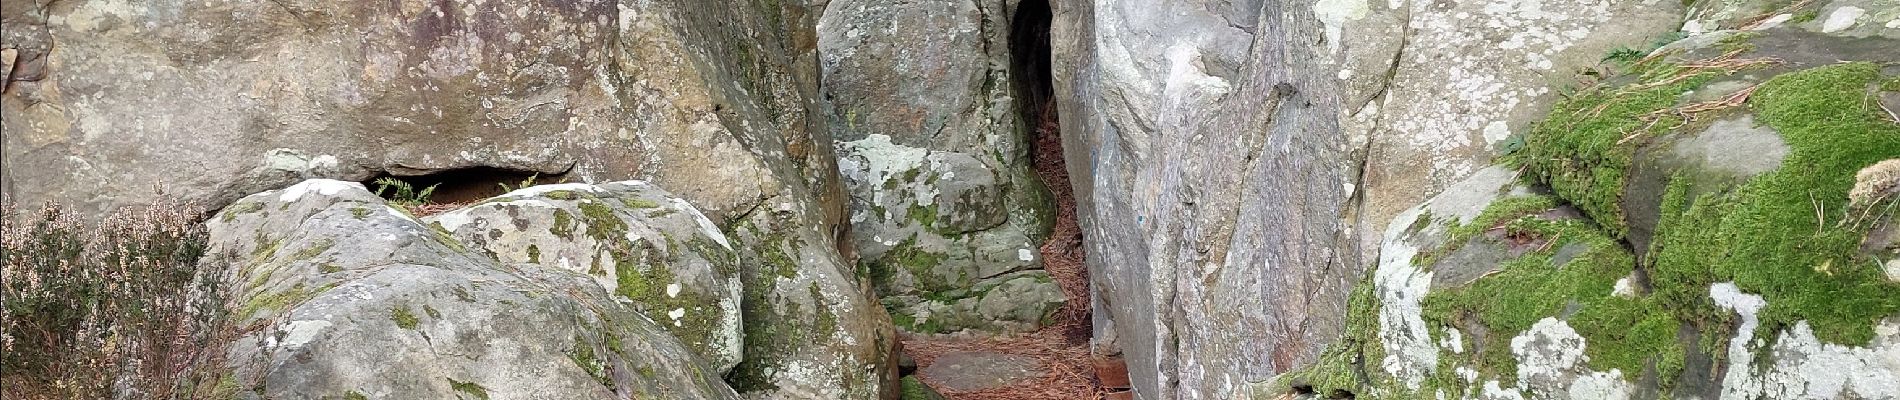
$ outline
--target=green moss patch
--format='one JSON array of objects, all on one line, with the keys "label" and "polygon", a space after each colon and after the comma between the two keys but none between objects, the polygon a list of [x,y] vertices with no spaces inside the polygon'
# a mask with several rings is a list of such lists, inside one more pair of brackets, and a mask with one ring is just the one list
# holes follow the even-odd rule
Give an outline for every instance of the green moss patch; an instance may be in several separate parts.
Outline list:
[{"label": "green moss patch", "polygon": [[593,346],[577,336],[575,347],[568,352],[569,358],[577,365],[598,381],[604,386],[614,387],[612,377],[608,372],[607,364],[597,356]]},{"label": "green moss patch", "polygon": [[452,378],[446,378],[453,390],[459,392],[469,395],[478,400],[488,400],[490,397],[486,388],[476,383],[459,381]]},{"label": "green moss patch", "polygon": [[549,230],[551,234],[564,239],[572,239],[576,226],[576,222],[571,213],[563,209],[556,209],[553,214],[553,219]]},{"label": "green moss patch", "polygon": [[[1616,242],[1583,220],[1549,220],[1523,215],[1500,224],[1507,238],[1527,238],[1548,244],[1505,263],[1501,270],[1462,287],[1435,289],[1422,301],[1426,320],[1452,326],[1483,325],[1488,332],[1471,361],[1474,368],[1494,376],[1515,376],[1516,363],[1510,352],[1510,340],[1544,318],[1563,315],[1568,308],[1577,311],[1566,320],[1587,341],[1585,352],[1594,370],[1620,369],[1630,376],[1640,374],[1653,356],[1681,352],[1675,345],[1675,321],[1652,299],[1624,299],[1611,294],[1616,281],[1634,272],[1635,259]],[[1541,202],[1506,200],[1487,208],[1486,215],[1510,215],[1512,210]],[[1679,355],[1675,362],[1664,360],[1657,362],[1666,387],[1680,369]],[[1560,265],[1553,260],[1562,247],[1582,245],[1586,250]]]},{"label": "green moss patch", "polygon": [[892,267],[903,269],[911,274],[917,290],[928,293],[953,290],[959,287],[955,282],[951,282],[939,277],[933,270],[949,257],[944,254],[930,252],[919,247],[917,243],[917,235],[912,235],[885,253],[882,258],[870,262],[874,282],[881,284],[889,281],[896,271]]},{"label": "green moss patch", "polygon": [[1315,393],[1328,396],[1338,393],[1368,394],[1374,392],[1371,387],[1395,387],[1399,386],[1377,374],[1367,373],[1369,364],[1376,371],[1378,363],[1385,358],[1385,350],[1379,336],[1379,311],[1381,307],[1372,280],[1372,276],[1370,272],[1357,285],[1349,298],[1344,333],[1340,340],[1329,345],[1321,354],[1319,361],[1309,367],[1285,374],[1280,378],[1275,391],[1284,392],[1296,387],[1304,387]]},{"label": "green moss patch", "polygon": [[938,392],[924,384],[914,376],[905,376],[900,382],[900,400],[942,400],[946,398]]},{"label": "green moss patch", "polygon": [[405,307],[401,306],[391,307],[391,312],[390,319],[399,327],[403,329],[416,330],[419,325],[419,318]]},{"label": "green moss patch", "polygon": [[1732,281],[1745,291],[1762,295],[1768,303],[1761,316],[1765,333],[1785,328],[1800,320],[1809,320],[1817,336],[1834,344],[1865,345],[1873,336],[1872,328],[1878,319],[1900,313],[1900,285],[1887,281],[1876,262],[1859,257],[1857,247],[1869,227],[1843,223],[1846,195],[1858,170],[1884,159],[1900,157],[1900,126],[1886,120],[1867,89],[1879,80],[1879,67],[1870,63],[1846,63],[1785,74],[1771,79],[1755,92],[1749,103],[1760,121],[1779,131],[1792,150],[1779,169],[1752,179],[1731,193],[1713,193],[1691,197],[1683,184],[1672,185],[1652,252],[1659,292],[1668,291],[1673,300],[1698,304],[1677,312],[1704,325],[1722,326],[1727,316],[1714,310],[1705,299],[1708,283]]},{"label": "green moss patch", "polygon": [[263,294],[251,297],[241,304],[237,315],[241,318],[255,317],[258,312],[266,310],[281,311],[287,310],[289,306],[302,302],[311,298],[314,294],[306,288],[303,284],[299,283],[291,288],[283,291]]},{"label": "green moss patch", "polygon": [[1600,88],[1586,92],[1557,105],[1545,120],[1536,124],[1526,138],[1526,147],[1512,154],[1507,161],[1523,168],[1528,178],[1549,186],[1558,196],[1570,202],[1606,229],[1616,238],[1624,237],[1628,230],[1621,204],[1622,192],[1638,141],[1625,139],[1661,133],[1681,123],[1682,118],[1671,113],[1654,113],[1676,105],[1679,94],[1699,86],[1715,74],[1703,72],[1672,81],[1662,80],[1648,86],[1622,90]]}]

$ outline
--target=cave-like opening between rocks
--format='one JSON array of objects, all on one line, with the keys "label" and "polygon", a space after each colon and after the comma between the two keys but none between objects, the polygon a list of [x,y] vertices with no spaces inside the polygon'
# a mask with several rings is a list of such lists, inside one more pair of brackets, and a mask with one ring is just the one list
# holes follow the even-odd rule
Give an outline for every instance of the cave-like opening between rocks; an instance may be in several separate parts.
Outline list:
[{"label": "cave-like opening between rocks", "polygon": [[[544,174],[526,170],[481,166],[449,169],[416,174],[397,175],[385,172],[364,181],[365,187],[385,198],[394,201],[408,201],[426,205],[466,204],[497,196],[529,184],[542,184],[559,183],[565,180],[565,174]],[[409,187],[411,195],[403,195],[393,180]],[[421,193],[428,190],[426,198],[407,198]]]},{"label": "cave-like opening between rocks", "polygon": [[[1121,398],[1130,395],[1125,365],[1115,360],[1093,358],[1090,350],[1092,337],[1091,302],[1083,236],[1077,221],[1078,212],[1064,153],[1053,74],[1051,30],[1054,15],[1047,0],[1022,0],[1010,14],[1007,35],[1009,52],[1008,81],[1017,98],[1013,105],[1023,128],[1029,165],[1051,196],[1054,223],[1048,239],[1039,247],[1044,269],[1062,290],[1066,303],[1044,322],[1048,323],[1042,330],[1025,335],[969,340],[909,336],[903,345],[919,366],[927,368],[939,356],[954,353],[1005,354],[1035,358],[1043,371],[1038,377],[1015,381],[1004,386],[973,392],[954,393],[959,398]],[[929,373],[919,373],[927,383],[932,378]]]},{"label": "cave-like opening between rocks", "polygon": [[1080,370],[1093,372],[1095,390],[1105,390],[1111,398],[1126,394],[1130,386],[1125,366],[1118,357],[1099,357],[1087,349],[1093,332],[1091,321],[1091,304],[1084,238],[1078,223],[1078,209],[1065,156],[1054,84],[1051,36],[1053,13],[1047,0],[1023,0],[1013,16],[1010,37],[1012,68],[1015,88],[1022,98],[1018,110],[1028,130],[1032,166],[1054,200],[1055,220],[1049,238],[1041,248],[1045,270],[1058,282],[1068,301],[1060,311],[1053,330],[1066,342],[1081,349],[1073,354],[1084,355],[1088,360],[1070,360],[1076,363],[1086,363]]},{"label": "cave-like opening between rocks", "polygon": [[1053,89],[1050,41],[1051,11],[1046,0],[1024,0],[1018,7],[1011,20],[1010,41],[1013,85],[1021,98],[1017,110],[1028,131],[1031,164],[1054,200],[1055,222],[1048,241],[1041,248],[1045,269],[1058,281],[1069,300],[1059,319],[1068,319],[1070,331],[1063,333],[1073,341],[1084,341],[1089,337],[1087,279],[1080,231],[1076,221],[1075,201],[1064,159],[1060,126]]}]

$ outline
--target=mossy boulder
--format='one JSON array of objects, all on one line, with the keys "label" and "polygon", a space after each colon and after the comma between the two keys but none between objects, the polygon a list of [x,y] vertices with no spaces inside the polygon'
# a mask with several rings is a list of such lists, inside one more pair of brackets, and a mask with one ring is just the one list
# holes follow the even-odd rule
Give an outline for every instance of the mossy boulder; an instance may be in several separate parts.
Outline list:
[{"label": "mossy boulder", "polygon": [[1032,331],[1047,323],[1065,302],[1065,298],[1051,278],[1043,271],[1035,270],[1013,273],[980,281],[969,287],[930,293],[926,296],[896,296],[883,298],[883,304],[890,310],[895,326],[907,332],[921,334],[938,334],[962,332],[967,330],[982,332],[1023,332]]},{"label": "mossy boulder", "polygon": [[900,382],[902,390],[899,400],[944,400],[946,397],[914,376],[906,376]]},{"label": "mossy boulder", "polygon": [[[1027,332],[1041,327],[1042,298],[1063,298],[1059,288],[1053,284],[1021,286],[1030,300],[1018,305],[1029,312],[979,312],[977,307],[953,307],[954,302],[1006,282],[1005,276],[1020,273],[1042,273],[1040,244],[1048,236],[1052,204],[1040,185],[1026,175],[1011,176],[1011,168],[1003,168],[969,154],[896,144],[889,135],[873,134],[865,138],[840,144],[841,164],[848,189],[852,190],[852,239],[860,257],[860,269],[894,313],[908,315],[932,312],[942,318],[995,323],[940,325],[932,327],[993,332]],[[899,327],[909,330],[914,326],[900,323]]]},{"label": "mossy boulder", "polygon": [[355,182],[313,180],[243,198],[208,223],[212,243],[204,267],[224,272],[224,285],[236,289],[232,302],[238,336],[222,352],[231,394],[239,398],[530,398],[557,392],[568,398],[612,399],[627,398],[737,399],[737,394],[698,355],[631,307],[624,305],[584,274],[561,269],[504,265],[407,214],[389,206]]},{"label": "mossy boulder", "polygon": [[742,359],[741,292],[738,257],[724,233],[691,204],[642,180],[597,184],[556,184],[524,188],[460,209],[422,219],[425,223],[442,228],[456,239],[506,265],[533,264],[522,268],[553,268],[584,274],[688,345],[720,375],[728,371]]},{"label": "mossy boulder", "polygon": [[738,390],[749,393],[775,393],[767,398],[853,399],[888,398],[898,394],[897,337],[889,316],[865,287],[861,287],[830,236],[802,228],[800,214],[783,209],[756,211],[727,228],[726,233],[739,253],[744,293],[743,301],[745,358],[727,378]]},{"label": "mossy boulder", "polygon": [[1900,286],[1883,267],[1892,260],[1892,209],[1850,196],[1864,170],[1900,155],[1900,124],[1881,105],[1885,84],[1900,73],[1881,66],[1899,62],[1892,39],[1841,37],[1785,28],[1749,33],[1727,32],[1688,38],[1626,68],[1628,72],[1570,96],[1522,138],[1525,146],[1506,158],[1508,165],[1479,172],[1396,220],[1387,229],[1370,295],[1353,297],[1350,309],[1379,318],[1348,325],[1348,338],[1331,347],[1321,364],[1283,376],[1278,385],[1383,398],[1886,398],[1900,395],[1900,368],[1889,362],[1900,345]]}]

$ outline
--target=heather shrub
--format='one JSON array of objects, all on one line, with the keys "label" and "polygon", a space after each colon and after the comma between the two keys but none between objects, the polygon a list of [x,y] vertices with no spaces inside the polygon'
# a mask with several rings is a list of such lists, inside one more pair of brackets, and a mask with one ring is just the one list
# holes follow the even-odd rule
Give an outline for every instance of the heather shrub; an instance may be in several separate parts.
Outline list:
[{"label": "heather shrub", "polygon": [[85,221],[51,204],[30,215],[21,214],[12,203],[0,204],[0,222],[6,223],[0,233],[0,286],[4,286],[4,308],[0,310],[0,395],[6,398],[129,399],[193,397],[196,367],[215,355],[211,343],[221,322],[223,297],[215,274],[199,272],[196,263],[207,246],[207,232],[186,206],[157,206],[114,213],[97,222]]}]

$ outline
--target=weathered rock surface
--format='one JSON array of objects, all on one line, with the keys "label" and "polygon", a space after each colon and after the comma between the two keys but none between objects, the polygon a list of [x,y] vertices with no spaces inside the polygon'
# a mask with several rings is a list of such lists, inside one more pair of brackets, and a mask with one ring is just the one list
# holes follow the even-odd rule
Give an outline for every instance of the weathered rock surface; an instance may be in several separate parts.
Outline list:
[{"label": "weathered rock surface", "polygon": [[[851,197],[852,240],[863,267],[904,330],[931,333],[969,329],[985,331],[1029,331],[1055,308],[1041,300],[1015,303],[1012,310],[973,309],[957,305],[984,293],[971,288],[999,285],[1013,273],[1042,270],[1038,248],[1049,234],[1052,202],[1030,169],[1027,114],[1018,108],[1038,106],[1017,82],[1026,72],[1017,58],[1012,27],[1028,17],[1015,0],[939,0],[900,4],[874,1],[846,0],[830,2],[820,23],[819,42],[829,125],[838,143],[839,162]],[[1033,287],[1037,297],[1062,296],[1058,287],[1046,281]]]},{"label": "weathered rock surface", "polygon": [[741,290],[738,258],[726,236],[708,219],[688,203],[646,182],[626,181],[598,185],[580,184],[544,185],[521,189],[466,208],[422,219],[426,223],[442,229],[462,243],[507,265],[529,264],[585,274],[682,341],[722,376],[742,359]]},{"label": "weathered rock surface", "polygon": [[1328,57],[1322,58],[1345,89],[1339,114],[1344,131],[1354,139],[1355,158],[1363,162],[1359,187],[1363,200],[1358,227],[1368,255],[1380,242],[1376,233],[1401,212],[1489,164],[1498,153],[1519,145],[1512,136],[1526,131],[1547,112],[1565,88],[1582,84],[1578,71],[1600,69],[1604,55],[1616,48],[1638,48],[1669,36],[1681,22],[1683,2],[1657,0],[1635,1],[1592,0],[1435,2],[1429,1],[1325,0],[1311,6],[1325,28]]},{"label": "weathered rock surface", "polygon": [[[744,358],[733,370],[733,385],[756,396],[791,398],[869,398],[897,390],[890,359],[893,330],[838,248],[846,204],[829,134],[819,117],[815,9],[803,2],[748,2],[720,8],[644,0],[563,2],[493,0],[444,3],[95,1],[43,2],[6,0],[0,17],[9,69],[0,104],[4,148],[0,190],[26,204],[55,199],[94,211],[166,197],[215,209],[249,194],[314,177],[361,181],[381,174],[447,176],[459,171],[557,174],[575,183],[644,179],[691,203],[723,230],[737,254],[743,298],[740,314],[767,340],[745,341]],[[494,181],[464,182],[480,191],[495,188]]]},{"label": "weathered rock surface", "polygon": [[947,390],[960,392],[975,391],[1004,387],[1018,382],[1035,379],[1048,371],[1035,359],[1027,356],[986,352],[955,352],[940,356],[929,366],[920,370],[919,374],[940,385]]},{"label": "weathered rock surface", "polygon": [[1805,398],[1894,398],[1899,380],[1900,285],[1886,273],[1893,256],[1892,212],[1853,195],[1862,173],[1900,155],[1900,124],[1879,107],[1882,93],[1895,91],[1900,75],[1880,65],[1894,63],[1893,40],[1880,37],[1844,37],[1784,26],[1751,32],[1726,31],[1693,36],[1661,48],[1649,61],[1621,66],[1636,71],[1579,91],[1535,124],[1511,163],[1482,170],[1397,218],[1387,227],[1370,291],[1351,300],[1347,333],[1316,366],[1283,377],[1283,385],[1380,397],[1492,399]]},{"label": "weathered rock surface", "polygon": [[244,333],[227,349],[229,372],[220,389],[241,398],[530,398],[557,392],[569,398],[661,398],[734,399],[739,398],[702,359],[632,307],[622,305],[585,274],[561,269],[499,262],[388,205],[356,183],[312,179],[282,190],[270,191],[243,198],[211,221],[210,267],[227,269],[225,285],[236,290],[237,322]]},{"label": "weathered rock surface", "polygon": [[1316,359],[1322,347],[1340,333],[1348,290],[1361,271],[1354,239],[1347,233],[1349,197],[1354,181],[1345,138],[1338,123],[1342,100],[1335,72],[1311,67],[1327,57],[1323,28],[1309,3],[1217,2],[1068,1],[1055,3],[1052,36],[1055,84],[1065,150],[1087,248],[1096,311],[1096,339],[1101,348],[1124,353],[1136,391],[1150,399],[1215,399],[1278,396],[1252,385]]},{"label": "weathered rock surface", "polygon": [[[152,2],[129,4],[95,0],[54,4],[8,1],[8,45],[27,60],[6,90],[8,190],[24,201],[58,198],[98,209],[153,200],[152,184],[170,188],[164,195],[218,207],[238,197],[314,176],[358,181],[383,172],[408,176],[478,166],[573,176],[576,180],[644,177],[671,187],[696,203],[721,213],[745,209],[773,192],[769,162],[754,154],[779,151],[805,134],[810,83],[800,83],[785,66],[811,56],[810,49],[787,48],[788,34],[762,21],[793,10],[740,8],[737,16],[758,26],[712,26],[674,5],[650,2],[471,2],[464,4],[296,2]],[[721,42],[732,28],[758,31],[766,39],[738,44]],[[752,69],[772,72],[732,82]],[[778,100],[747,93],[782,93]],[[731,53],[766,54],[742,60]]]}]

